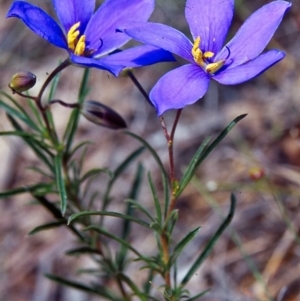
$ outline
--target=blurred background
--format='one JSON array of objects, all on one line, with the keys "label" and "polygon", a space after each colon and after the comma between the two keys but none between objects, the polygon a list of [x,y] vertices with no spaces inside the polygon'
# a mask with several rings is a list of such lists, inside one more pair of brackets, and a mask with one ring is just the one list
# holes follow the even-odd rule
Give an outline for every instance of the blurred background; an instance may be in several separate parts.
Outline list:
[{"label": "blurred background", "polygon": [[[267,49],[277,48],[286,51],[286,58],[259,77],[239,86],[222,86],[212,81],[205,98],[184,109],[175,135],[175,160],[178,178],[203,140],[209,136],[215,137],[233,118],[245,113],[249,115],[237,125],[201,166],[195,178],[178,201],[179,222],[174,235],[178,240],[195,227],[202,226],[201,231],[181,260],[178,275],[182,276],[229,210],[231,191],[235,192],[238,201],[236,213],[232,224],[216,245],[212,254],[192,279],[189,288],[194,293],[207,289],[211,290],[202,300],[300,300],[300,140],[300,19],[300,1],[295,0]],[[42,232],[34,236],[28,236],[28,232],[38,225],[50,220],[49,214],[39,207],[32,204],[30,195],[23,194],[13,199],[0,200],[0,301],[101,300],[69,288],[60,287],[42,276],[49,272],[74,278],[78,267],[87,267],[91,264],[86,257],[70,258],[63,254],[76,240],[63,228]],[[49,74],[59,62],[66,58],[66,52],[53,46],[34,34],[18,19],[4,19],[12,1],[1,0],[0,5],[0,88],[10,93],[7,86],[13,73],[23,70],[33,72],[37,77],[37,84],[30,92],[35,95]],[[156,114],[129,79],[125,77],[116,78],[104,71],[92,69],[89,80],[90,92],[87,99],[98,100],[120,113],[127,122],[129,130],[145,138],[158,152],[167,167],[168,161],[166,141]],[[95,142],[89,147],[85,167],[86,171],[93,166],[113,168],[140,145],[126,135],[93,125],[82,117],[76,141],[89,140]],[[34,183],[39,176],[27,167],[37,165],[36,159],[21,139],[0,137],[0,189],[5,190]],[[157,0],[157,7],[150,20],[168,24],[189,34],[184,16],[185,0]],[[62,74],[56,95],[65,102],[76,102],[83,69],[69,66]],[[175,67],[180,63],[164,63],[135,70],[135,74],[147,92],[165,72]],[[228,37],[232,37],[247,17],[269,0],[236,0],[234,19]],[[133,177],[133,170],[129,170],[115,192],[114,209],[122,208],[125,196],[129,190],[128,179]],[[58,132],[63,133],[70,110],[58,105],[52,107]],[[154,250],[151,233],[141,233],[138,228],[132,239],[141,249]],[[146,171],[150,170],[154,178],[160,176],[149,155],[144,154],[141,161]],[[54,16],[51,1],[30,0]],[[151,210],[152,202],[148,187],[144,191],[139,200]],[[0,110],[0,131],[7,131],[12,129],[4,113]],[[165,114],[166,124],[171,127],[175,113],[171,111]],[[132,270],[133,277],[139,278],[142,272]],[[117,227],[117,222],[113,219],[108,226]],[[20,98],[20,103],[26,108],[26,101]],[[131,41],[127,46],[137,44]],[[98,185],[102,186],[100,177]]]}]

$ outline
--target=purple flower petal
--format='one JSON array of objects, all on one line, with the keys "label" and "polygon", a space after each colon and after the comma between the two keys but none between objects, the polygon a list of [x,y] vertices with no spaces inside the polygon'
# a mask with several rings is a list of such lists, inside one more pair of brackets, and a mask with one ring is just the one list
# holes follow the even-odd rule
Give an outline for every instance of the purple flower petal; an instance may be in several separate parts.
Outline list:
[{"label": "purple flower petal", "polygon": [[208,88],[209,82],[209,77],[198,65],[188,64],[175,69],[169,72],[162,77],[156,84],[153,88],[150,93],[150,99],[153,103],[157,110],[158,116],[162,115],[166,111],[172,109],[179,109],[194,103],[202,97],[206,92]]},{"label": "purple flower petal", "polygon": [[157,23],[145,22],[130,22],[122,27],[117,29],[127,34],[131,37],[143,43],[151,45],[165,50],[178,55],[193,63],[194,61],[191,53],[192,47],[192,43],[184,34],[177,30],[169,26]]},{"label": "purple flower petal", "polygon": [[70,60],[71,60],[73,64],[78,65],[82,67],[95,68],[108,71],[112,73],[113,75],[117,76],[124,67],[125,66],[116,65],[104,62],[100,59],[96,59],[79,56],[77,56],[73,54],[70,55]]},{"label": "purple flower petal", "polygon": [[15,1],[8,12],[6,17],[16,17],[22,20],[32,31],[46,40],[52,44],[58,47],[68,50],[67,44],[65,36],[63,32],[59,26],[52,17],[51,17],[41,9],[35,6],[23,1]]},{"label": "purple flower petal", "polygon": [[210,51],[216,54],[220,51],[222,47],[230,25],[232,20],[233,14],[234,4],[234,0],[187,0],[185,8],[185,12],[186,18],[190,28],[194,41],[198,36],[201,38],[201,42],[200,46],[202,51]]},{"label": "purple flower petal", "polygon": [[[231,41],[226,46],[230,49],[232,62],[231,65],[236,66],[243,64],[257,57],[264,49],[272,37],[279,25],[286,11],[292,4],[288,2],[279,0],[278,1],[274,1],[264,6],[251,15],[245,22]],[[228,55],[228,50],[224,47],[220,54],[214,59],[217,60],[224,58]]]},{"label": "purple flower petal", "polygon": [[149,45],[143,45],[121,51],[110,55],[106,57],[101,59],[102,61],[106,63],[118,65],[122,65],[125,67],[137,67],[155,64],[154,63],[175,61],[175,60],[172,54],[162,49],[157,48]]},{"label": "purple flower petal", "polygon": [[80,32],[83,33],[85,29],[87,24],[92,16],[95,8],[95,0],[52,0],[53,6],[60,21],[64,28],[67,34],[68,30],[69,32],[70,27],[79,22],[81,22],[80,27]]},{"label": "purple flower petal", "polygon": [[227,69],[219,73],[212,78],[222,84],[228,85],[232,85],[242,83],[253,78],[257,76],[266,70],[285,57],[285,53],[277,50],[272,50],[260,55],[255,59],[249,62],[242,65]]},{"label": "purple flower petal", "polygon": [[89,48],[97,50],[99,46],[103,45],[100,50],[95,53],[95,55],[104,55],[122,46],[131,39],[127,35],[116,33],[116,29],[121,26],[126,22],[135,20],[138,21],[147,21],[154,9],[154,0],[106,0],[99,8],[93,16],[88,24],[85,32],[87,41],[89,42]]}]

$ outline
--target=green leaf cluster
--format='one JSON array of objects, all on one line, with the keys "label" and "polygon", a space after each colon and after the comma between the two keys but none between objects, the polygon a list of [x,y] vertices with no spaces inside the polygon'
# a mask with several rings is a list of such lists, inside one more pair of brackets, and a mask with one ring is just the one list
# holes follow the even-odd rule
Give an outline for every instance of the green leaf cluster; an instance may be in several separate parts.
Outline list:
[{"label": "green leaf cluster", "polygon": [[[65,253],[69,256],[90,256],[99,268],[90,270],[83,269],[79,270],[76,280],[63,278],[58,275],[46,275],[52,280],[67,286],[97,295],[103,299],[116,301],[137,299],[142,301],[161,300],[161,294],[165,300],[175,301],[180,300],[190,301],[199,299],[206,291],[192,297],[185,287],[204,261],[209,255],[213,247],[233,218],[236,202],[234,195],[231,196],[231,204],[229,214],[191,264],[183,279],[177,279],[178,259],[200,231],[200,227],[194,228],[178,241],[173,234],[178,218],[178,209],[170,210],[170,204],[180,197],[194,176],[200,165],[229,132],[246,115],[241,115],[232,121],[211,144],[208,138],[200,145],[182,177],[175,186],[170,183],[168,174],[159,156],[153,147],[141,137],[129,131],[124,133],[142,145],[128,155],[124,155],[122,162],[115,168],[102,167],[94,168],[84,172],[84,165],[87,155],[87,149],[91,142],[86,141],[75,144],[75,137],[78,130],[80,109],[89,91],[88,84],[89,70],[85,69],[78,93],[78,108],[73,108],[62,137],[56,133],[55,124],[50,108],[45,111],[42,119],[40,110],[29,96],[27,100],[28,105],[24,108],[12,97],[4,92],[0,92],[0,108],[5,111],[13,129],[12,131],[0,132],[0,136],[16,136],[23,140],[39,160],[40,165],[31,167],[32,171],[40,174],[41,182],[0,192],[0,198],[5,199],[27,192],[52,215],[52,219],[32,229],[30,235],[62,226],[66,227],[78,238],[78,245]],[[118,187],[118,181],[131,166],[135,166],[135,173],[128,182],[123,212],[116,212],[108,209],[114,200],[113,188]],[[139,227],[143,233],[153,233],[156,246],[156,253],[149,256],[144,255],[131,241],[135,226]],[[145,177],[144,166],[138,160],[145,151],[151,155],[159,169],[162,184],[162,193],[150,171]],[[147,276],[140,288],[127,274],[127,269],[133,261],[139,262],[142,270],[146,270]],[[153,202],[153,208],[146,208],[140,194],[145,178],[148,182]],[[52,82],[48,98],[48,102],[54,97],[59,80],[58,74]],[[80,281],[80,274],[92,274],[96,280],[88,284]],[[120,231],[115,231],[106,228],[106,219],[114,219]],[[92,184],[99,180],[99,175],[104,175],[105,181],[98,186],[103,190],[92,190]],[[112,280],[116,285],[118,292],[105,284]],[[161,285],[158,289],[151,283],[159,277]]]}]

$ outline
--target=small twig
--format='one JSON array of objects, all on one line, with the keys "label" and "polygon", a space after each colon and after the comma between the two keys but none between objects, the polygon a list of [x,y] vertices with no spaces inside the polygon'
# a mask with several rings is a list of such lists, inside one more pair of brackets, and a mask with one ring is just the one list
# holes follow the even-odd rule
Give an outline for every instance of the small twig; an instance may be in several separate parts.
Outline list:
[{"label": "small twig", "polygon": [[49,106],[53,104],[58,103],[64,106],[64,107],[73,108],[80,108],[80,104],[76,103],[67,103],[61,100],[51,100],[48,105],[49,105]]}]

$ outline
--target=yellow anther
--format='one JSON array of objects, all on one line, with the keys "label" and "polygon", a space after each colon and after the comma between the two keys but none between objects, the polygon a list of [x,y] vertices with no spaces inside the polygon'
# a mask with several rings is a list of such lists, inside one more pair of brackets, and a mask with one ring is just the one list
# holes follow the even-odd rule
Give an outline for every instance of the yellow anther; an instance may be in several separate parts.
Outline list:
[{"label": "yellow anther", "polygon": [[199,47],[201,41],[200,37],[197,37],[194,42],[192,49],[192,54],[195,62],[201,67],[208,73],[213,74],[219,70],[223,67],[226,61],[227,60],[221,60],[217,62],[213,63],[208,63],[210,62],[206,60],[211,58],[215,55],[212,51],[207,51],[203,53]]},{"label": "yellow anther", "polygon": [[79,22],[75,24],[69,29],[67,36],[68,48],[74,51],[76,47],[79,34],[80,34],[79,30],[76,30],[79,28],[80,24],[80,22]]},{"label": "yellow anther", "polygon": [[194,42],[192,50],[192,54],[194,57],[198,55],[200,51],[201,55],[202,54],[201,50],[199,48],[200,42],[200,40],[201,42],[200,37],[197,37]]},{"label": "yellow anther", "polygon": [[86,46],[85,41],[85,35],[82,35],[79,40],[74,51],[74,54],[80,56],[84,55],[85,47]]},{"label": "yellow anther", "polygon": [[192,54],[195,61],[199,66],[204,67],[205,67],[205,62],[203,60],[203,54],[200,48],[199,49],[200,41],[200,37],[197,37],[194,42],[192,50]]},{"label": "yellow anther", "polygon": [[80,27],[80,22],[78,22],[71,27],[67,35],[68,48],[73,51],[75,55],[82,56],[85,54],[85,46],[86,48],[85,39],[85,35],[83,35],[79,37],[80,33],[81,32],[77,29]]},{"label": "yellow anther", "polygon": [[211,74],[213,74],[219,70],[224,66],[225,62],[225,60],[220,60],[220,61],[206,65],[205,70],[207,72]]},{"label": "yellow anther", "polygon": [[211,58],[215,55],[213,54],[215,53],[208,51],[204,53],[203,56],[204,59]]}]

